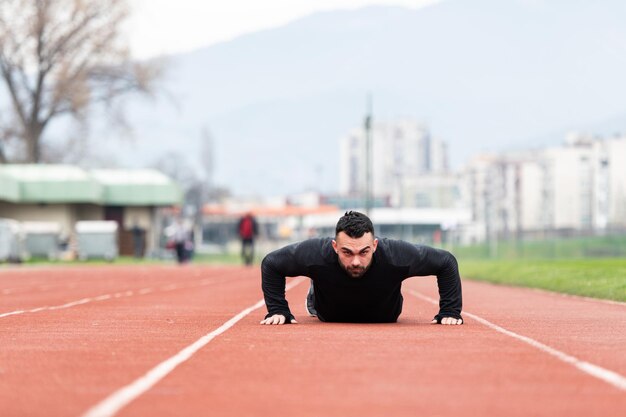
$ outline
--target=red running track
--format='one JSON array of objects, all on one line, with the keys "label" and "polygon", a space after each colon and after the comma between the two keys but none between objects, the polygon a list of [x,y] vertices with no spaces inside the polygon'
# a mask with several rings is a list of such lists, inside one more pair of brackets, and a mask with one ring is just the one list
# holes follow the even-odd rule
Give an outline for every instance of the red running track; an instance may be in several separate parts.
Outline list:
[{"label": "red running track", "polygon": [[0,269],[0,416],[28,416],[315,416],[336,417],[411,416],[626,416],[626,305],[557,295],[551,293],[464,281],[465,325],[448,327],[428,324],[437,309],[432,303],[437,297],[434,277],[412,278],[404,283],[405,307],[398,324],[324,324],[304,314],[305,278],[289,279],[288,298],[300,324],[283,326],[259,326],[265,307],[250,311],[261,299],[259,268],[183,266],[113,267]]}]

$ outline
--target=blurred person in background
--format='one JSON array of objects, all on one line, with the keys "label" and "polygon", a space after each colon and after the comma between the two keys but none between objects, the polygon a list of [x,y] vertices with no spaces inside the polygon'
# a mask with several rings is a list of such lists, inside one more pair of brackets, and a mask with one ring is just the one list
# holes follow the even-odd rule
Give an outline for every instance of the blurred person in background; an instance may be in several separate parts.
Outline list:
[{"label": "blurred person in background", "polygon": [[268,313],[260,323],[265,325],[296,323],[285,297],[286,277],[305,276],[311,278],[311,285],[306,300],[306,311],[324,322],[386,323],[396,322],[402,310],[403,298],[401,291],[402,282],[409,277],[436,275],[440,294],[439,311],[432,320],[432,324],[462,325],[462,288],[456,258],[447,251],[397,240],[375,237],[373,224],[367,215],[349,210],[337,223],[334,238],[314,238],[286,246],[267,255],[262,262],[262,287]]},{"label": "blurred person in background", "polygon": [[167,233],[169,237],[168,246],[169,247],[175,250],[176,257],[179,264],[183,264],[189,261],[193,249],[193,245],[191,229],[180,216],[168,229]]},{"label": "blurred person in background", "polygon": [[253,263],[254,255],[254,240],[258,233],[258,225],[256,220],[252,213],[249,212],[242,216],[238,223],[238,232],[241,242],[241,254],[244,264],[249,266]]},{"label": "blurred person in background", "polygon": [[132,238],[133,244],[133,252],[135,258],[143,258],[145,250],[145,233],[146,233],[145,229],[140,226],[137,220],[135,220],[131,229]]}]

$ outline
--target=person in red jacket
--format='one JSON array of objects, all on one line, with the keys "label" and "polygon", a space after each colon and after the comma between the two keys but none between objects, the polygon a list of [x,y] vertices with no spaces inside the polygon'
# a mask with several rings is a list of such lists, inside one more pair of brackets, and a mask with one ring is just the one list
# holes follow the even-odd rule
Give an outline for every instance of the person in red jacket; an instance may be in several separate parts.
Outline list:
[{"label": "person in red jacket", "polygon": [[258,233],[258,226],[256,220],[252,214],[253,213],[246,213],[240,220],[238,224],[238,233],[242,243],[241,255],[245,265],[251,265],[254,257],[254,240]]}]

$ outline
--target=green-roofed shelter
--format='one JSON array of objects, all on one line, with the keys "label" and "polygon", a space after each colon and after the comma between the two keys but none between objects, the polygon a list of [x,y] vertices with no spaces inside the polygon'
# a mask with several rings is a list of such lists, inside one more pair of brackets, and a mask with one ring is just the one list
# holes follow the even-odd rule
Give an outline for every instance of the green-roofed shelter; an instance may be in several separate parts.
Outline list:
[{"label": "green-roofed shelter", "polygon": [[122,254],[132,254],[132,228],[139,228],[145,232],[145,249],[149,251],[157,244],[159,236],[156,228],[160,223],[160,209],[179,205],[182,201],[182,193],[179,186],[167,176],[156,170],[144,169],[95,169],[87,170],[71,165],[23,164],[0,164],[0,218],[8,218],[20,221],[46,221],[60,223],[64,236],[71,238],[75,223],[82,220],[114,220],[118,222],[120,233],[120,249]]},{"label": "green-roofed shelter", "polygon": [[69,202],[78,203],[97,203],[102,202],[103,189],[101,185],[93,179],[89,173],[77,167],[62,165],[36,165],[0,165],[0,199],[15,203],[65,203]]}]

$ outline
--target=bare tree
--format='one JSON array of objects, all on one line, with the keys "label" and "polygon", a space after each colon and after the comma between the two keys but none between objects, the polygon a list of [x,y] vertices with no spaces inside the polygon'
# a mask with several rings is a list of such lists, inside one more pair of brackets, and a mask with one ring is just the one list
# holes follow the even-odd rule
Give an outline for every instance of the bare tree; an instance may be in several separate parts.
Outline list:
[{"label": "bare tree", "polygon": [[216,159],[215,142],[214,137],[210,130],[205,125],[201,132],[201,143],[200,162],[204,171],[206,185],[209,190],[214,184],[215,163]]},{"label": "bare tree", "polygon": [[186,194],[191,189],[195,186],[195,184],[201,181],[200,176],[194,167],[193,167],[189,158],[180,152],[172,151],[158,158],[152,165],[154,168],[167,175],[180,186],[181,190]]},{"label": "bare tree", "polygon": [[[150,93],[153,83],[161,70],[154,64],[131,62],[127,48],[122,38],[122,25],[129,14],[126,0],[0,0],[0,74],[8,93],[11,110],[11,118],[0,119],[0,141],[16,140],[22,143],[25,162],[38,162],[42,160],[42,135],[51,122],[61,116],[68,116],[82,124],[86,122],[91,105],[100,103],[112,110],[118,103],[118,98],[132,92]],[[0,159],[4,155],[0,145]]]}]

